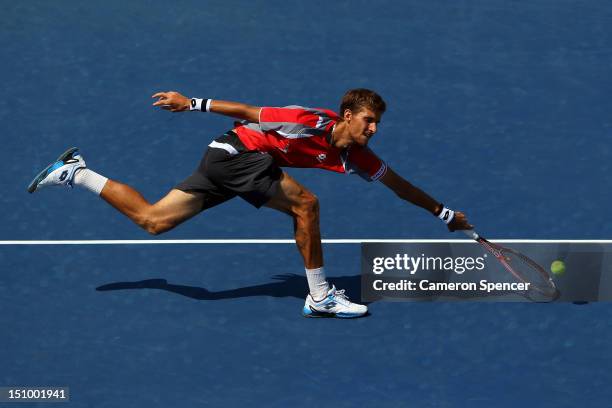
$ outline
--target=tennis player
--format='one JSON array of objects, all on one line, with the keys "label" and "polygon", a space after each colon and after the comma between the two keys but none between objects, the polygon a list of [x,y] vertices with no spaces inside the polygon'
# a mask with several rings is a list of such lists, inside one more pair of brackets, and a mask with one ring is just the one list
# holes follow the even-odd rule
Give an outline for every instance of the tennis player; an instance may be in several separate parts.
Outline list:
[{"label": "tennis player", "polygon": [[80,186],[96,194],[151,234],[156,235],[169,230],[202,211],[238,196],[257,208],[264,206],[284,212],[293,218],[295,241],[304,261],[309,290],[303,309],[303,316],[350,318],[364,316],[368,307],[350,301],[343,291],[328,283],[324,269],[319,223],[319,204],[316,196],[280,168],[285,167],[319,168],[344,173],[354,173],[369,181],[379,180],[400,198],[425,209],[445,223],[450,231],[472,228],[463,213],[451,210],[398,175],[366,146],[375,133],[387,105],[377,93],[366,89],[352,89],[343,96],[338,114],[330,110],[297,106],[277,107],[260,107],[234,102],[186,97],[175,91],[155,93],[153,106],[174,112],[192,111],[213,112],[238,119],[233,128],[210,143],[197,169],[159,201],[151,205],[138,191],[129,186],[107,178],[87,168],[83,157],[76,148],[71,148],[37,175],[28,188],[30,193],[47,186]]}]

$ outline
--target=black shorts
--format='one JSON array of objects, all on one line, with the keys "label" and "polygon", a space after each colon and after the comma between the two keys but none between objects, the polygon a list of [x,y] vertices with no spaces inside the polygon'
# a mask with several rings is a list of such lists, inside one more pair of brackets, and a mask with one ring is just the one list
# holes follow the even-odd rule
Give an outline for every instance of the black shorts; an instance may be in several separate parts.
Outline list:
[{"label": "black shorts", "polygon": [[177,190],[199,192],[204,193],[203,209],[210,208],[237,196],[242,198],[257,208],[265,204],[276,192],[279,186],[282,171],[269,154],[262,153],[255,151],[241,151],[237,154],[231,154],[224,149],[208,147],[196,171],[175,187]]}]

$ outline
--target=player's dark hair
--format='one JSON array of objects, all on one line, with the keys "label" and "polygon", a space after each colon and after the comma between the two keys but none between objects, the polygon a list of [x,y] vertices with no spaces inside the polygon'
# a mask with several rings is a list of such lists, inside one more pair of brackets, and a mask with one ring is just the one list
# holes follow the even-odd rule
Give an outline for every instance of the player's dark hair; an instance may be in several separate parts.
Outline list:
[{"label": "player's dark hair", "polygon": [[368,108],[374,112],[382,115],[386,109],[386,104],[382,97],[372,90],[361,88],[356,89],[352,89],[346,92],[341,101],[339,114],[342,117],[346,109],[348,109],[355,114],[364,108]]}]

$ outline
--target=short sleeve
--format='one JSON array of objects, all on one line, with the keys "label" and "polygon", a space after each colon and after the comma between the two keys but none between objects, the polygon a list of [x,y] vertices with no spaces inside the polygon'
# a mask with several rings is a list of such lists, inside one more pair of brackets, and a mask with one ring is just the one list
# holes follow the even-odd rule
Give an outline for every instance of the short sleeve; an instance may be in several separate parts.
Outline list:
[{"label": "short sleeve", "polygon": [[379,158],[373,151],[366,147],[357,146],[353,146],[342,153],[342,156],[344,169],[346,173],[355,173],[367,181],[375,181],[381,178],[386,173],[387,167],[386,163]]}]

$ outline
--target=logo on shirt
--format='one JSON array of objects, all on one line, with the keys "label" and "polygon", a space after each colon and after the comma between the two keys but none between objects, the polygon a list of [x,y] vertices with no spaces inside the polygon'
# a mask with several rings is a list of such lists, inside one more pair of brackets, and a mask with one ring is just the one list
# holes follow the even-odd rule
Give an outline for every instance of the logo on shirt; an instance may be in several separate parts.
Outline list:
[{"label": "logo on shirt", "polygon": [[320,162],[323,162],[326,158],[327,157],[325,153],[322,153],[317,156],[317,160]]}]

